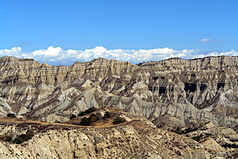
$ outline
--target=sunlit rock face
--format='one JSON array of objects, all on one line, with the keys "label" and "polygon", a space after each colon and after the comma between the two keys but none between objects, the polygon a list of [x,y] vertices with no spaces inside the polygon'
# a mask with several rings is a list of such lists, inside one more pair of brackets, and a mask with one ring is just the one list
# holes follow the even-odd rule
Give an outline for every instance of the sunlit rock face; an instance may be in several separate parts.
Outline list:
[{"label": "sunlit rock face", "polygon": [[[0,125],[1,135],[9,134],[16,135],[25,131],[28,129],[34,130],[35,133],[33,138],[21,144],[15,144],[4,141],[0,141],[0,157],[5,159],[42,158],[62,158],[73,159],[78,158],[86,159],[90,158],[97,159],[106,158],[104,159],[119,158],[157,159],[168,158],[181,158],[188,159],[192,158],[203,159],[210,159],[211,157],[222,156],[221,154],[214,154],[210,153],[199,143],[187,137],[170,132],[169,132],[156,128],[150,126],[141,121],[134,121],[126,124],[115,126],[102,128],[72,127],[66,127],[68,126],[61,127],[50,125],[52,126],[22,125]],[[214,151],[217,153],[220,151],[215,149]],[[211,139],[216,145],[216,141]],[[224,149],[222,153],[225,153]]]},{"label": "sunlit rock face", "polygon": [[238,57],[220,56],[222,57],[207,57],[199,59],[185,60],[177,58],[165,60],[157,62],[147,62],[136,65],[125,62],[100,58],[94,60],[86,63],[81,63],[77,62],[70,66],[51,66],[47,64],[42,64],[31,59],[21,59],[10,57],[4,57],[0,58],[0,115],[5,116],[9,113],[15,113],[24,117],[45,121],[67,121],[71,114],[76,114],[90,107],[115,106],[128,112],[135,115],[141,114],[150,120],[154,121],[163,115],[170,115],[176,118],[185,124],[191,121],[211,121],[217,125],[225,125],[231,127],[237,127],[238,121],[238,97],[237,93],[238,65]]}]

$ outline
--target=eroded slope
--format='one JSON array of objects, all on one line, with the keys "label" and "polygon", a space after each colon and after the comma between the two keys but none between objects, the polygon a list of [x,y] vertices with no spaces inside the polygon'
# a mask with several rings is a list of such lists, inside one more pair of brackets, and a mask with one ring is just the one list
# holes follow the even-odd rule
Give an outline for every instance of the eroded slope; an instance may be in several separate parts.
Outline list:
[{"label": "eroded slope", "polygon": [[173,116],[182,122],[182,125],[188,123],[192,120],[205,122],[210,121],[217,125],[225,125],[231,127],[237,127],[238,121],[238,110],[237,84],[238,74],[237,70],[238,66],[238,57],[207,57],[193,60],[171,59],[158,62],[148,62],[137,65],[133,65],[127,62],[122,62],[114,60],[108,60],[100,58],[87,63],[81,63],[77,62],[70,66],[52,66],[45,64],[41,64],[33,60],[27,59],[19,59],[11,57],[4,57],[0,59],[0,79],[1,83],[0,87],[1,105],[0,115],[5,116],[9,113],[13,112],[24,117],[44,121],[67,121],[72,114],[76,114],[90,107],[115,106],[136,115],[141,114],[152,121],[154,121],[163,115],[168,114]]}]

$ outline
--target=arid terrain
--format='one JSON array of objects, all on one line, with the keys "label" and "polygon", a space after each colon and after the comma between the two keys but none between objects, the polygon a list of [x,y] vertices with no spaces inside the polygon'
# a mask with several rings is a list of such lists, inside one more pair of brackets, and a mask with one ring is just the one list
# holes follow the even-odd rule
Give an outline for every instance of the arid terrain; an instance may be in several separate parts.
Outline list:
[{"label": "arid terrain", "polygon": [[[0,158],[88,158],[152,158],[189,158],[194,159],[220,158],[234,158],[238,157],[237,145],[238,135],[234,130],[224,127],[216,127],[211,122],[196,126],[183,128],[174,132],[169,131],[162,128],[158,128],[152,123],[142,116],[134,116],[115,108],[110,107],[98,109],[90,113],[80,117],[76,117],[64,123],[56,123],[42,122],[23,119],[9,118],[0,119],[1,126],[0,127],[1,132],[0,153]],[[77,124],[85,117],[91,116],[94,114],[102,117],[88,126]],[[115,121],[116,115],[126,120],[120,123],[112,123],[114,117]],[[103,118],[108,111],[110,114],[107,118]]]},{"label": "arid terrain", "polygon": [[[8,56],[0,58],[0,118],[1,127],[0,158],[135,158],[238,158],[238,97],[237,93],[238,83],[238,57],[224,56],[187,60],[176,58],[155,62],[147,62],[136,65],[125,62],[100,58],[86,63],[77,62],[69,66],[51,66],[46,63],[42,64],[31,59],[20,59]],[[124,120],[117,123],[113,123],[117,117]],[[96,108],[91,112],[82,114],[90,108]],[[18,141],[19,137],[26,139],[22,142]],[[105,115],[107,111],[109,115]]]}]

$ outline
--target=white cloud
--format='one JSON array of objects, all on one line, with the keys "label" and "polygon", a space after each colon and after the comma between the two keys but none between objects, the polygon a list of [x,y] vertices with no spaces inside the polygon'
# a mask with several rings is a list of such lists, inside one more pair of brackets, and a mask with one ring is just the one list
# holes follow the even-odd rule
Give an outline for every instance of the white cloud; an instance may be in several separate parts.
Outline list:
[{"label": "white cloud", "polygon": [[213,41],[213,40],[208,38],[204,38],[199,41],[202,43],[208,43]]},{"label": "white cloud", "polygon": [[90,61],[96,58],[101,57],[109,59],[114,59],[122,61],[128,61],[132,63],[138,63],[148,61],[157,61],[174,57],[178,57],[187,59],[192,58],[198,58],[206,56],[214,56],[229,55],[234,56],[238,55],[237,51],[233,50],[226,52],[215,52],[203,53],[196,49],[190,49],[177,50],[169,48],[161,48],[149,49],[145,50],[145,49],[136,50],[114,49],[109,50],[102,46],[98,46],[92,49],[80,50],[72,50],[74,49],[65,50],[61,49],[63,48],[50,46],[47,49],[37,50],[30,52],[24,52],[20,47],[16,47],[9,49],[0,50],[0,56],[12,56],[20,58],[32,58],[42,63],[46,62],[50,64],[72,64],[77,61],[84,62]]},{"label": "white cloud", "polygon": [[59,53],[63,50],[59,47],[54,48],[53,46],[49,46],[51,47],[47,47],[49,48],[45,50],[37,50],[32,52],[33,56],[42,56],[40,55],[45,56],[54,56],[54,57],[59,55]]},{"label": "white cloud", "polygon": [[13,47],[12,49],[8,50],[9,49],[0,50],[0,56],[9,56],[7,55],[12,56],[17,56],[19,53],[20,55],[22,50],[21,47]]}]

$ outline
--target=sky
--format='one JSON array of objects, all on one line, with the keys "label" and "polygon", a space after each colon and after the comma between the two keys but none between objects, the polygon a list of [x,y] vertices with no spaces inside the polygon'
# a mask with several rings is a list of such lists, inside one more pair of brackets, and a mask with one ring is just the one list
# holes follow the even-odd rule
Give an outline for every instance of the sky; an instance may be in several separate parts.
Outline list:
[{"label": "sky", "polygon": [[238,19],[238,0],[201,0],[197,1],[187,0],[0,0],[0,56],[4,56],[8,55],[23,58],[32,58],[40,62],[45,62],[56,65],[63,64],[71,64],[76,61],[85,62],[101,57],[136,63],[147,61],[155,61],[173,57],[190,58],[194,58],[215,55],[238,55]]}]

